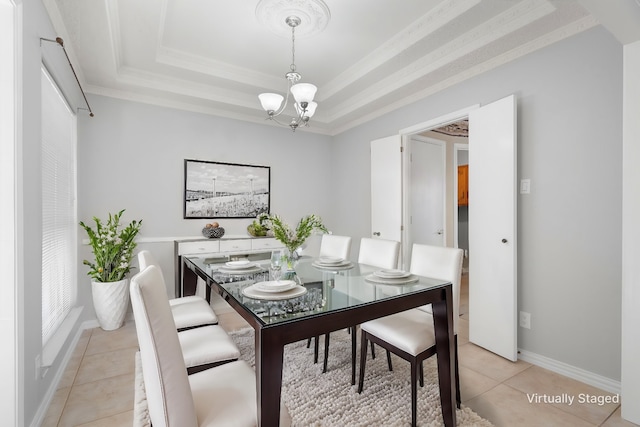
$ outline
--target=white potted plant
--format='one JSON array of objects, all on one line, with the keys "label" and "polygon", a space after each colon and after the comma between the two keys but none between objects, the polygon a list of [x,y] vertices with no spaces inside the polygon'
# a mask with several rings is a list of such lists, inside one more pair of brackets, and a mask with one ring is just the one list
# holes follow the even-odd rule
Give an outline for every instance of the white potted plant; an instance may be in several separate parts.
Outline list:
[{"label": "white potted plant", "polygon": [[94,261],[83,260],[83,264],[90,266],[88,274],[91,278],[93,304],[100,327],[105,330],[112,330],[120,328],[124,323],[129,297],[129,288],[127,275],[131,269],[131,263],[136,245],[135,238],[140,229],[142,221],[133,221],[125,228],[120,228],[120,219],[124,211],[122,210],[116,214],[109,214],[108,222],[104,223],[97,217],[93,218],[96,226],[95,230],[81,222],[80,223],[87,233],[94,257]]}]

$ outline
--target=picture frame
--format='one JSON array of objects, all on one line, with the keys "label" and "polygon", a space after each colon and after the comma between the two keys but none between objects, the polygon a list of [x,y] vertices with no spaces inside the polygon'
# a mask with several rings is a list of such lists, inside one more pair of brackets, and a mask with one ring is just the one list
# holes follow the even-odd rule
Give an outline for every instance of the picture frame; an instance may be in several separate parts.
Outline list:
[{"label": "picture frame", "polygon": [[184,159],[184,186],[183,207],[184,219],[223,218],[255,218],[259,213],[270,213],[270,166],[265,166],[229,163],[189,159]]}]

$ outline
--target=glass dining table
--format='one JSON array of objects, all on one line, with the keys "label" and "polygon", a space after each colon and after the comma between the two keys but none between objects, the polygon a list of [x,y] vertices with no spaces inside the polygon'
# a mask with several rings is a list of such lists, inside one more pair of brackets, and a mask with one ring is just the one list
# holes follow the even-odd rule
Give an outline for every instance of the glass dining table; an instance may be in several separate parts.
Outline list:
[{"label": "glass dining table", "polygon": [[[325,265],[312,258],[302,257],[297,263],[294,272],[285,272],[285,279],[292,279],[291,289],[276,292],[266,287],[269,283],[269,260],[252,262],[240,268],[226,264],[218,259],[211,259],[195,256],[184,256],[182,272],[183,288],[195,290],[198,277],[207,284],[206,293],[210,302],[211,292],[216,292],[251,325],[255,332],[255,365],[257,389],[257,418],[259,426],[275,426],[279,425],[284,345],[357,325],[370,320],[427,304],[432,304],[436,344],[439,384],[444,426],[454,426],[456,422],[455,365],[455,344],[453,328],[453,306],[452,283],[445,281],[412,275],[401,280],[380,274],[380,269],[366,265],[346,262],[342,265]],[[356,335],[354,332],[352,344],[352,385],[355,381]]]}]

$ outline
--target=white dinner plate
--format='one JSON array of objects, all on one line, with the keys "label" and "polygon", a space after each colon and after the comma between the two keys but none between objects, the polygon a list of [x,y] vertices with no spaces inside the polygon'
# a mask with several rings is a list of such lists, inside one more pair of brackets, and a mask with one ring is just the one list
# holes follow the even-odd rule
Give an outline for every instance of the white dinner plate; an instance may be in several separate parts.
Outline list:
[{"label": "white dinner plate", "polygon": [[369,282],[380,284],[396,285],[400,285],[418,282],[419,280],[418,276],[412,275],[411,274],[407,277],[385,278],[379,277],[374,274],[371,274],[367,276],[366,275],[365,280]]},{"label": "white dinner plate", "polygon": [[280,280],[276,281],[267,281],[255,283],[253,286],[258,290],[263,292],[276,293],[287,291],[293,289],[297,285],[295,281],[291,280]]},{"label": "white dinner plate", "polygon": [[264,269],[258,265],[254,264],[244,268],[240,269],[236,268],[229,268],[225,266],[218,267],[218,270],[220,273],[232,275],[240,275],[256,273],[264,271]]},{"label": "white dinner plate", "polygon": [[404,278],[408,277],[412,274],[410,273],[402,270],[390,269],[386,269],[384,270],[380,270],[373,273],[375,276],[383,278]]},{"label": "white dinner plate", "polygon": [[261,290],[256,288],[254,284],[243,289],[242,292],[244,296],[254,299],[267,300],[282,300],[289,299],[301,296],[307,293],[307,288],[297,285],[291,289],[287,291],[279,292],[275,293],[271,292],[265,292]]},{"label": "white dinner plate", "polygon": [[333,271],[343,270],[347,270],[352,268],[355,266],[350,261],[346,260],[339,264],[322,264],[316,261],[312,263],[312,266],[319,269]]},{"label": "white dinner plate", "polygon": [[253,262],[246,260],[239,260],[237,261],[233,261],[227,262],[225,263],[225,267],[231,269],[246,269],[251,267],[255,265]]},{"label": "white dinner plate", "polygon": [[320,256],[317,261],[319,264],[326,265],[337,265],[345,262],[344,258],[336,257],[324,256]]}]

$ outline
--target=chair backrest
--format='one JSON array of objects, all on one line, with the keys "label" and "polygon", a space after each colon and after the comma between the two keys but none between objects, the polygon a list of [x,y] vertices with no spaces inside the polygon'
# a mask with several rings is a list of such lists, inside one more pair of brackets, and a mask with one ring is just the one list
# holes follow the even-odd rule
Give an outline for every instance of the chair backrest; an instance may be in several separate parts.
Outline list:
[{"label": "chair backrest", "polygon": [[352,238],[348,236],[341,236],[329,234],[323,234],[320,247],[319,256],[325,256],[338,257],[347,260],[350,258],[351,244]]},{"label": "chair backrest", "polygon": [[412,250],[410,272],[417,275],[449,281],[453,284],[454,332],[457,333],[458,326],[461,275],[462,273],[463,250],[458,248],[454,248],[434,246],[419,244],[414,244]]},{"label": "chair backrest", "polygon": [[[166,281],[164,281],[164,274],[160,265],[154,255],[150,251],[146,250],[142,250],[137,253],[139,268],[140,272],[144,271],[147,267],[152,266],[156,266],[159,270],[163,278],[164,283],[166,284]],[[198,278],[199,282],[202,279]],[[165,287],[166,290],[166,285]]]},{"label": "chair backrest", "polygon": [[358,263],[386,269],[394,269],[397,267],[400,248],[400,243],[392,240],[367,238],[362,238],[360,244]]},{"label": "chair backrest", "polygon": [[141,361],[150,419],[154,427],[198,426],[195,407],[181,348],[160,270],[155,266],[149,266],[131,279],[130,290],[131,300],[140,350]]},{"label": "chair backrest", "polygon": [[148,267],[152,265],[156,266],[156,267],[160,268],[160,265],[150,251],[146,250],[139,251],[137,256],[140,270],[140,272],[144,271]]}]

